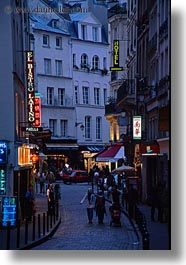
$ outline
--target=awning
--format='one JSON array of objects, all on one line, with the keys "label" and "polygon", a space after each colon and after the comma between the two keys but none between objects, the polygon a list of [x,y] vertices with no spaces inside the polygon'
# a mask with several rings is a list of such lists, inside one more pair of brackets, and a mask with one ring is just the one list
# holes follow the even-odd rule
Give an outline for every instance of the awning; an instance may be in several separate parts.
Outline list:
[{"label": "awning", "polygon": [[103,146],[99,145],[101,146],[97,145],[82,145],[84,146],[79,146],[81,151],[90,151],[92,153],[97,153],[103,150]]},{"label": "awning", "polygon": [[145,154],[149,155],[154,154],[159,154],[160,152],[160,148],[158,143],[156,142],[158,141],[150,141],[152,142],[148,142],[141,144],[140,151],[140,152],[143,156]]},{"label": "awning", "polygon": [[52,151],[56,150],[58,151],[62,150],[60,151],[67,150],[78,150],[78,145],[74,143],[49,143],[45,144],[47,148],[47,150],[52,150]]},{"label": "awning", "polygon": [[125,153],[124,146],[116,145],[112,145],[114,146],[111,146],[106,150],[96,156],[96,161],[99,162],[116,162],[120,159],[125,159]]}]

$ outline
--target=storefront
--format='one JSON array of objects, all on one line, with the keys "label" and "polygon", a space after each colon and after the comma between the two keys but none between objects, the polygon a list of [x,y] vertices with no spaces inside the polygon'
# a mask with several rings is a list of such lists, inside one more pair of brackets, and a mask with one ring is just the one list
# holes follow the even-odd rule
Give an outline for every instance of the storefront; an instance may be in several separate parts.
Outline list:
[{"label": "storefront", "polygon": [[157,186],[158,181],[161,181],[161,173],[159,165],[161,155],[159,145],[157,141],[150,141],[152,142],[148,142],[141,144],[140,149],[141,158],[142,166],[142,200],[145,201],[149,198],[151,192],[153,187]]},{"label": "storefront", "polygon": [[48,168],[55,172],[64,167],[66,165],[64,164],[68,164],[73,168],[78,168],[78,159],[79,161],[78,147],[77,143],[74,141],[69,142],[65,141],[58,142],[50,141],[52,142],[45,143],[43,150],[43,151],[47,157],[47,160]]}]

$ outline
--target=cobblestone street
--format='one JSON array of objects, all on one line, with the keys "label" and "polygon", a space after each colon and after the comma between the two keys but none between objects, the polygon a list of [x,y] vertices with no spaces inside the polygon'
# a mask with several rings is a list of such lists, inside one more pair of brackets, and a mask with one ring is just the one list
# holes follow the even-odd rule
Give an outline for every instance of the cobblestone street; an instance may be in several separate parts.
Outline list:
[{"label": "cobblestone street", "polygon": [[93,224],[89,224],[88,221],[86,211],[86,202],[79,204],[82,198],[87,190],[89,186],[86,184],[76,184],[68,185],[60,184],[61,197],[60,204],[61,219],[61,223],[59,227],[56,232],[51,239],[32,249],[39,250],[133,250],[142,249],[141,241],[139,244],[137,237],[133,228],[127,217],[122,214],[121,219],[122,227],[118,227],[110,226],[110,222],[111,218],[108,208],[110,203],[106,202],[107,214],[105,217],[103,225],[98,224],[97,218],[94,211]]}]

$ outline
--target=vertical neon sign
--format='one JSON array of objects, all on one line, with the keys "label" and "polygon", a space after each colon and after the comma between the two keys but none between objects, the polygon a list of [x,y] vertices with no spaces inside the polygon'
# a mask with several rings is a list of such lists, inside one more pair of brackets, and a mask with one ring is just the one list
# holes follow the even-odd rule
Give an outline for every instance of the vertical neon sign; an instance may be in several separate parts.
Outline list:
[{"label": "vertical neon sign", "polygon": [[27,51],[26,54],[26,66],[27,84],[27,98],[28,116],[28,122],[31,126],[35,121],[35,109],[34,90],[34,66],[33,51]]}]

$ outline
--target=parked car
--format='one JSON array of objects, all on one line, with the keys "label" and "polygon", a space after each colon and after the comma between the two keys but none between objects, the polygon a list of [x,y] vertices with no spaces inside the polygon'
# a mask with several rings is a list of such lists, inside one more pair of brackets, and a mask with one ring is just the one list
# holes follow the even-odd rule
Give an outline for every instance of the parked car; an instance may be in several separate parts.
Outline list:
[{"label": "parked car", "polygon": [[82,170],[73,170],[68,172],[67,172],[63,174],[62,179],[65,184],[70,183],[78,183],[89,182],[89,176],[87,172]]}]

